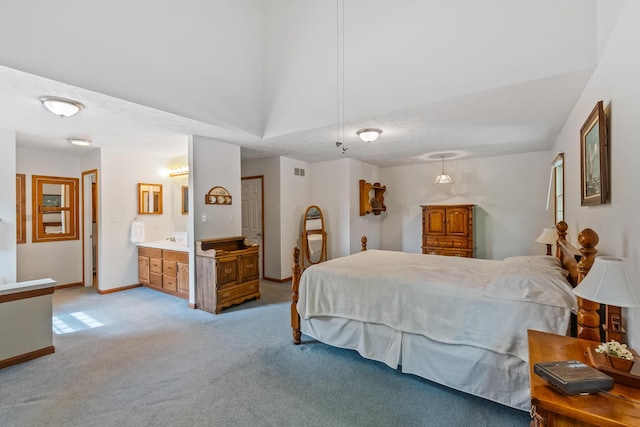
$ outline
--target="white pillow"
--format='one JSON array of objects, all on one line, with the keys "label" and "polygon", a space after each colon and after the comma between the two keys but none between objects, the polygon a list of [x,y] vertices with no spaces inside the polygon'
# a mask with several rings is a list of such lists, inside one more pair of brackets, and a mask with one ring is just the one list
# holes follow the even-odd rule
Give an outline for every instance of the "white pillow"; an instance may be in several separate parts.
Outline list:
[{"label": "white pillow", "polygon": [[484,295],[491,298],[519,301],[524,301],[566,308],[577,311],[577,299],[570,284],[567,280],[565,270],[552,268],[546,265],[530,265],[515,263],[507,263],[498,273],[485,289]]},{"label": "white pillow", "polygon": [[562,268],[562,265],[560,259],[554,256],[542,255],[528,255],[524,256],[516,256],[508,257],[504,259],[505,262],[511,264],[521,264],[543,266],[548,266]]}]

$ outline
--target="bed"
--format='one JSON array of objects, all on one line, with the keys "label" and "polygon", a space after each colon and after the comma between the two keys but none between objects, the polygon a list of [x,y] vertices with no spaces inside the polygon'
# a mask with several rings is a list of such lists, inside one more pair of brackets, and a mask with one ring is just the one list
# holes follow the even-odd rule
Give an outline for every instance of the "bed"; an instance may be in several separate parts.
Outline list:
[{"label": "bed", "polygon": [[[366,238],[363,237],[363,250],[359,253],[302,268],[298,248],[294,249],[291,316],[294,344],[300,344],[302,334],[332,346],[356,350],[363,356],[452,388],[528,412],[530,405],[527,330],[532,329],[566,335],[570,333],[573,313],[578,312],[578,319],[588,319],[593,304],[583,300],[577,301],[571,290],[588,271],[594,260],[598,236],[593,230],[585,229],[579,235],[580,250],[566,242],[567,223],[561,222],[557,225],[558,239],[556,257],[546,256],[511,257],[501,260],[448,257],[366,249]],[[587,336],[596,325],[577,323],[577,336]]]}]

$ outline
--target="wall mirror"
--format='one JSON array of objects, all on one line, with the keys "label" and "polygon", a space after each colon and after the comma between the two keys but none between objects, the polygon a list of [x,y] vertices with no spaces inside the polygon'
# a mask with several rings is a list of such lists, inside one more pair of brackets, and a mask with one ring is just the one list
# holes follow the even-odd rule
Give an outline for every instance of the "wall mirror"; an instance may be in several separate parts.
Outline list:
[{"label": "wall mirror", "polygon": [[188,186],[181,186],[181,214],[188,214]]},{"label": "wall mirror", "polygon": [[163,189],[161,184],[138,183],[138,214],[163,214]]},{"label": "wall mirror", "polygon": [[317,205],[312,205],[307,208],[303,218],[304,221],[303,230],[301,238],[303,258],[309,264],[316,264],[326,260],[327,244],[327,234],[325,230],[323,215],[321,210]]},{"label": "wall mirror", "polygon": [[33,218],[32,225],[33,229],[32,242],[39,242],[69,240],[79,240],[78,217],[78,204],[79,198],[78,194],[79,178],[71,178],[32,175],[32,210]]}]

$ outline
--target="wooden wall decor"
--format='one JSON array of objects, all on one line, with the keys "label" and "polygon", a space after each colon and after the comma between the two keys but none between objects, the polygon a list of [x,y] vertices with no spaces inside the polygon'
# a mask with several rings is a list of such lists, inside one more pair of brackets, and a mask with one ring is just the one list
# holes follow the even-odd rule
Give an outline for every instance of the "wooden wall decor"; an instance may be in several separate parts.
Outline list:
[{"label": "wooden wall decor", "polygon": [[205,204],[220,205],[232,205],[232,197],[227,190],[223,187],[219,186],[215,186],[209,190],[209,192],[205,196]]},{"label": "wooden wall decor", "polygon": [[370,184],[364,180],[359,180],[360,190],[360,217],[373,212],[376,216],[386,211],[386,207],[384,204],[384,193],[387,188],[379,183]]}]

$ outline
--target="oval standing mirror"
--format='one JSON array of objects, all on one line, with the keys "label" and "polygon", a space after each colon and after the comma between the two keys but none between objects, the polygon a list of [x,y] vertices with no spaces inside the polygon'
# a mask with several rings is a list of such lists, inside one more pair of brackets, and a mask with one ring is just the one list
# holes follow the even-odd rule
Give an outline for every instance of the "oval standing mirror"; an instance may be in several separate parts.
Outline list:
[{"label": "oval standing mirror", "polygon": [[163,214],[162,191],[162,184],[159,184],[138,183],[138,214]]},{"label": "oval standing mirror", "polygon": [[304,259],[310,264],[316,264],[326,260],[326,247],[327,233],[325,233],[323,215],[321,209],[315,205],[307,207],[304,217],[304,226],[302,236],[302,250],[304,254]]}]

